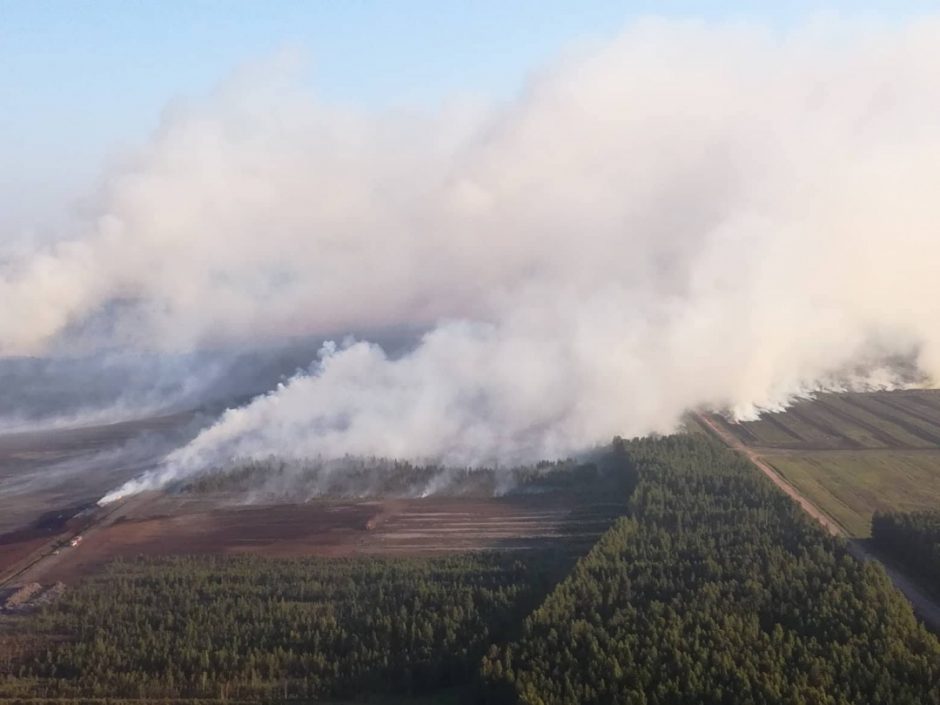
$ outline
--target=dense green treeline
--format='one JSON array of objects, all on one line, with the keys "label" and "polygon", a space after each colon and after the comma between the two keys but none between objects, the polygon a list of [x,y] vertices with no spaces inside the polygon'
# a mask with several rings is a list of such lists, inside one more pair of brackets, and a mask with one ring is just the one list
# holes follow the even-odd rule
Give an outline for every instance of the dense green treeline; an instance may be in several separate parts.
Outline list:
[{"label": "dense green treeline", "polygon": [[906,571],[919,578],[935,592],[940,592],[940,510],[932,511],[876,513],[872,520],[872,541],[880,548],[903,564]]},{"label": "dense green treeline", "polygon": [[117,562],[104,574],[90,579],[48,609],[23,619],[19,626],[45,638],[43,646],[25,660],[0,665],[10,673],[0,683],[0,696],[167,698],[202,698],[255,699],[345,697],[363,693],[420,693],[471,681],[487,644],[502,640],[549,590],[559,569],[556,559],[540,554],[521,559],[493,553],[429,559],[266,559],[255,557],[189,557]]},{"label": "dense green treeline", "polygon": [[36,614],[2,618],[0,625],[16,636],[17,649],[5,651],[0,631],[0,697],[247,700],[251,701],[318,700],[394,694],[434,694],[458,684],[466,701],[503,704],[786,705],[940,705],[940,643],[917,623],[910,608],[877,565],[859,563],[745,460],[702,435],[615,442],[611,452],[589,465],[541,468],[538,482],[623,497],[625,513],[573,567],[568,546],[554,552],[487,553],[439,558],[269,559],[254,557],[187,557],[118,562]]},{"label": "dense green treeline", "polygon": [[620,520],[525,622],[522,636],[508,645],[491,647],[483,665],[491,703],[520,702],[535,705],[562,703],[643,703],[649,705],[693,705],[762,703],[772,705],[928,704],[940,702],[940,644],[917,623],[908,604],[893,588],[881,568],[853,560],[839,542],[828,537],[789,500],[742,459],[703,437],[680,436],[632,442],[628,448],[639,472],[639,484],[630,503],[632,517]]}]

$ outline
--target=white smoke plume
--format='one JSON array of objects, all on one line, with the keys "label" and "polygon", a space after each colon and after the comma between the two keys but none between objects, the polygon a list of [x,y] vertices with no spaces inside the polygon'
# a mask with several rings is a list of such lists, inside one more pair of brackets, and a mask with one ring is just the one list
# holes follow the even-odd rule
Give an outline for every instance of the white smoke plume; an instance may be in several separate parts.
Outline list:
[{"label": "white smoke plume", "polygon": [[103,213],[87,234],[8,263],[0,276],[0,344],[6,353],[25,353],[68,344],[110,344],[167,349],[402,325],[428,329],[413,352],[393,359],[364,341],[325,350],[317,366],[243,408],[234,409],[169,459],[166,468],[114,492],[113,497],[237,457],[377,455],[465,464],[503,463],[563,455],[607,438],[673,429],[686,409],[705,406],[731,409],[741,417],[871,368],[885,385],[883,360],[907,356],[928,379],[940,379],[940,197],[940,19],[921,19],[890,27],[821,22],[782,35],[753,26],[650,20],[630,26],[616,41],[571,55],[535,75],[512,104],[470,108],[457,102],[435,112],[366,114],[324,105],[267,73],[235,79],[209,100],[170,113],[153,143],[105,191]]}]

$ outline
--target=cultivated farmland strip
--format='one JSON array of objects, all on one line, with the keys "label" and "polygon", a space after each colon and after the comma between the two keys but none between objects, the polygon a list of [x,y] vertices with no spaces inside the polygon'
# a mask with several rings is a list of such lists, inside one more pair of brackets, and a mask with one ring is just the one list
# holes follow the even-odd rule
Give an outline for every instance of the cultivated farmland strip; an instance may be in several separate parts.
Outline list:
[{"label": "cultivated farmland strip", "polygon": [[[934,394],[911,392],[905,394],[905,398],[910,400],[921,406],[922,408],[931,412],[931,416],[935,415],[940,417],[940,405],[937,401]],[[938,424],[938,421],[933,422]]]},{"label": "cultivated farmland strip", "polygon": [[863,430],[878,442],[889,448],[901,448],[910,447],[910,444],[906,443],[882,428],[861,418],[855,413],[840,408],[834,403],[818,398],[815,402],[819,409],[840,420],[849,426],[853,426]]},{"label": "cultivated farmland strip", "polygon": [[790,437],[802,445],[808,443],[807,439],[802,436],[794,430],[790,428],[781,421],[776,413],[770,413],[763,417],[766,421],[777,428],[782,432]]},{"label": "cultivated farmland strip", "polygon": [[932,446],[931,442],[918,435],[909,432],[891,419],[871,411],[854,401],[848,403],[837,397],[830,396],[819,400],[820,405],[830,410],[834,414],[842,414],[847,423],[852,423],[868,432],[879,441],[885,443],[889,448],[910,449],[921,449]]},{"label": "cultivated farmland strip", "polygon": [[[940,446],[940,428],[925,415],[889,400],[882,395],[875,396],[865,395],[864,399],[858,396],[849,395],[841,398],[846,402],[864,409],[870,413],[874,414],[901,428],[908,433],[924,440],[935,446]],[[935,432],[924,428],[918,423],[914,423],[904,418],[906,416],[929,425]],[[895,413],[885,412],[884,408],[891,409]]]},{"label": "cultivated farmland strip", "polygon": [[846,448],[859,449],[865,447],[862,443],[842,432],[823,418],[816,414],[810,415],[803,411],[809,403],[800,403],[790,408],[787,413],[791,415],[804,424],[810,427],[816,427],[834,440],[841,441]]}]

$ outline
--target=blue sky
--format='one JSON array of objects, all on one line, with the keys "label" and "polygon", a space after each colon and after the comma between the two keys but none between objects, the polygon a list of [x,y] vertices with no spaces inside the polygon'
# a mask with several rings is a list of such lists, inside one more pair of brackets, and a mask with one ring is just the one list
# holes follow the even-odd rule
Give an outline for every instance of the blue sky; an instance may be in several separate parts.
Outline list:
[{"label": "blue sky", "polygon": [[867,12],[890,19],[938,7],[939,2],[887,2],[615,2],[607,0],[483,0],[452,2],[441,0],[308,0],[256,0],[95,0],[0,0],[0,238],[31,224],[49,223],[91,184],[113,150],[143,141],[156,125],[163,107],[173,98],[201,95],[240,65],[288,47],[300,48],[311,60],[310,86],[326,99],[373,107],[430,103],[459,92],[498,97],[510,96],[529,72],[572,42],[597,40],[614,34],[635,17],[652,14],[715,19],[750,19],[782,28],[818,11]]}]

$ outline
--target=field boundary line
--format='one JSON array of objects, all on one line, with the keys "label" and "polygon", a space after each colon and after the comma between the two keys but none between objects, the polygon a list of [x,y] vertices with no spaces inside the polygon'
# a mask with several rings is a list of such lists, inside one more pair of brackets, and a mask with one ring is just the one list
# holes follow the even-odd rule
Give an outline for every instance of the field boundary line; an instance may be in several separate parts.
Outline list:
[{"label": "field boundary line", "polygon": [[[909,421],[905,416],[925,424],[934,429],[938,428],[937,423],[916,411],[908,409],[904,406],[880,397],[873,397],[867,400],[870,406],[866,406],[852,395],[847,395],[840,397],[845,403],[862,410],[878,418],[893,424],[907,433],[934,446],[940,446],[940,436]],[[871,408],[872,404],[877,408]]]},{"label": "field boundary line", "polygon": [[723,429],[703,412],[694,412],[696,417],[702,425],[733,450],[742,454],[780,489],[792,499],[831,534],[845,541],[849,553],[859,561],[873,561],[880,565],[896,588],[907,598],[916,613],[927,627],[935,633],[940,635],[940,605],[912,579],[893,566],[889,565],[856,539],[852,538],[840,524],[832,519],[802,494],[772,466],[752,449],[747,447],[733,434]]},{"label": "field boundary line", "polygon": [[798,491],[794,485],[752,449],[746,446],[732,434],[727,432],[705,414],[697,413],[698,418],[707,428],[712,430],[720,440],[732,449],[742,454],[780,489],[797,503],[832,535],[846,537],[847,535],[844,528]]},{"label": "field boundary line", "polygon": [[829,401],[818,397],[813,401],[822,409],[838,419],[848,424],[862,429],[868,433],[877,441],[884,444],[889,449],[901,448],[910,444],[899,438],[886,429],[880,427],[858,416],[859,412],[867,414],[895,426],[915,438],[930,442],[922,437],[912,434],[899,425],[893,422],[891,418],[881,417],[857,403],[845,402],[852,410],[837,407]]}]

